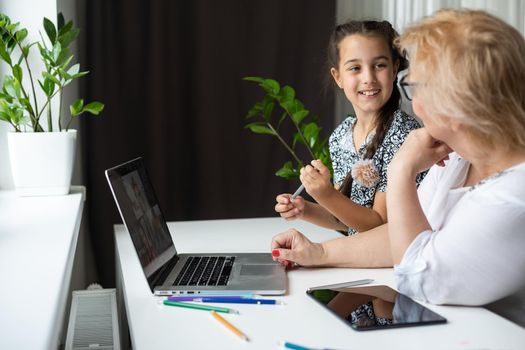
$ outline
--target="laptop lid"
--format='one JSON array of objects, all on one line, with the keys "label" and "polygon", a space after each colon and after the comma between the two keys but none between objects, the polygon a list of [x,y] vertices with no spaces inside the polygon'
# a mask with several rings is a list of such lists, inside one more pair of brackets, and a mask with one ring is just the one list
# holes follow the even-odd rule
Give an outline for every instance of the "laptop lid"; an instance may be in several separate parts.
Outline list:
[{"label": "laptop lid", "polygon": [[160,208],[154,191],[143,163],[143,159],[139,157],[110,169],[106,170],[106,176],[122,219],[130,235],[146,278],[151,289],[163,280],[177,262],[177,253],[165,220]]}]

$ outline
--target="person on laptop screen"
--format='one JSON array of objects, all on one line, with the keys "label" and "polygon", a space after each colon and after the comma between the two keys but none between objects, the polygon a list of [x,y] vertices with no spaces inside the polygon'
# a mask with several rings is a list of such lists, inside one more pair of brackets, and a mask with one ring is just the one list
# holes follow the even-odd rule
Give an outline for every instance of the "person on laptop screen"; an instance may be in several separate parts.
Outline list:
[{"label": "person on laptop screen", "polygon": [[[424,128],[412,131],[391,162],[388,171],[387,224],[366,232],[321,243],[313,243],[297,231],[291,230],[275,236],[272,242],[273,256],[280,261],[290,261],[305,266],[394,267],[397,288],[403,294],[436,304],[482,305],[499,300],[491,309],[502,313],[501,306],[511,299],[501,300],[509,295],[523,305],[525,253],[525,119],[525,39],[517,30],[497,18],[482,11],[458,10],[442,10],[407,29],[396,43],[407,53],[410,62],[409,75],[400,84],[412,102],[414,111],[424,123]],[[418,190],[414,181],[416,174],[431,168]]]}]

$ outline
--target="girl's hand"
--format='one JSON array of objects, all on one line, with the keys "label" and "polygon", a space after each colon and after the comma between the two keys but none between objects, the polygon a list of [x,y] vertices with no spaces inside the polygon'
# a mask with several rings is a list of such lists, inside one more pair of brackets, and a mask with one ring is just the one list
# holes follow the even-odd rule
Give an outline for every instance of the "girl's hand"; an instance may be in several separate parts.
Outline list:
[{"label": "girl's hand", "polygon": [[281,217],[288,221],[294,220],[302,218],[303,214],[304,214],[305,202],[302,197],[298,196],[293,200],[291,199],[292,195],[290,194],[281,194],[276,197],[275,211],[280,214]]},{"label": "girl's hand", "polygon": [[313,266],[321,264],[324,254],[324,250],[321,244],[312,242],[301,233],[294,229],[291,229],[275,236],[272,240],[271,246],[273,261],[279,261],[284,266],[291,267],[295,264],[303,266]]},{"label": "girl's hand", "polygon": [[412,130],[400,148],[394,156],[388,168],[388,173],[398,173],[400,172],[407,173],[414,177],[419,173],[428,169],[435,164],[441,166],[445,165],[444,161],[449,159],[449,154],[453,151],[449,146],[442,142],[433,138],[424,127],[419,129]]},{"label": "girl's hand", "polygon": [[334,188],[330,180],[330,172],[328,168],[319,160],[313,160],[310,165],[308,165],[301,169],[300,174],[300,179],[306,190],[308,194],[309,194],[316,199],[320,197],[325,196],[335,189]]}]

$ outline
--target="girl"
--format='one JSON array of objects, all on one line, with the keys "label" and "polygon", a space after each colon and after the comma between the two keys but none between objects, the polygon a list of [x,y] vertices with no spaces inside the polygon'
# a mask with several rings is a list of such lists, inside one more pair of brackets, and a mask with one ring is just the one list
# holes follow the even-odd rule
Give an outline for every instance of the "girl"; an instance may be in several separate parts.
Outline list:
[{"label": "girl", "polygon": [[[307,192],[317,203],[309,202],[300,197],[293,198],[288,194],[277,195],[275,210],[286,220],[302,219],[324,227],[344,231],[351,235],[359,231],[365,231],[385,223],[387,219],[386,202],[386,171],[391,159],[410,131],[419,127],[419,123],[414,119],[400,110],[400,94],[396,85],[398,72],[407,67],[407,61],[396,49],[393,42],[398,35],[388,21],[350,21],[336,27],[330,39],[328,51],[328,61],[331,75],[337,86],[341,89],[354,108],[355,114],[350,116],[339,125],[330,137],[329,145],[334,171],[334,187],[331,183],[329,170],[319,160],[315,160],[301,170],[300,178]],[[418,184],[423,177],[421,173],[416,180]]]}]

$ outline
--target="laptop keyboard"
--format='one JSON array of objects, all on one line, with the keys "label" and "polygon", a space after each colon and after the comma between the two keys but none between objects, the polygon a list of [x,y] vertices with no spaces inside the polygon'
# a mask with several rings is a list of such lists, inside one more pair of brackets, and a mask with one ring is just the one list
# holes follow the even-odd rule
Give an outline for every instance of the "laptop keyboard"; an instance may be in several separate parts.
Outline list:
[{"label": "laptop keyboard", "polygon": [[231,272],[235,257],[226,256],[216,257],[198,256],[200,257],[189,257],[181,271],[173,284],[177,286],[217,286],[226,285],[228,281]]}]

